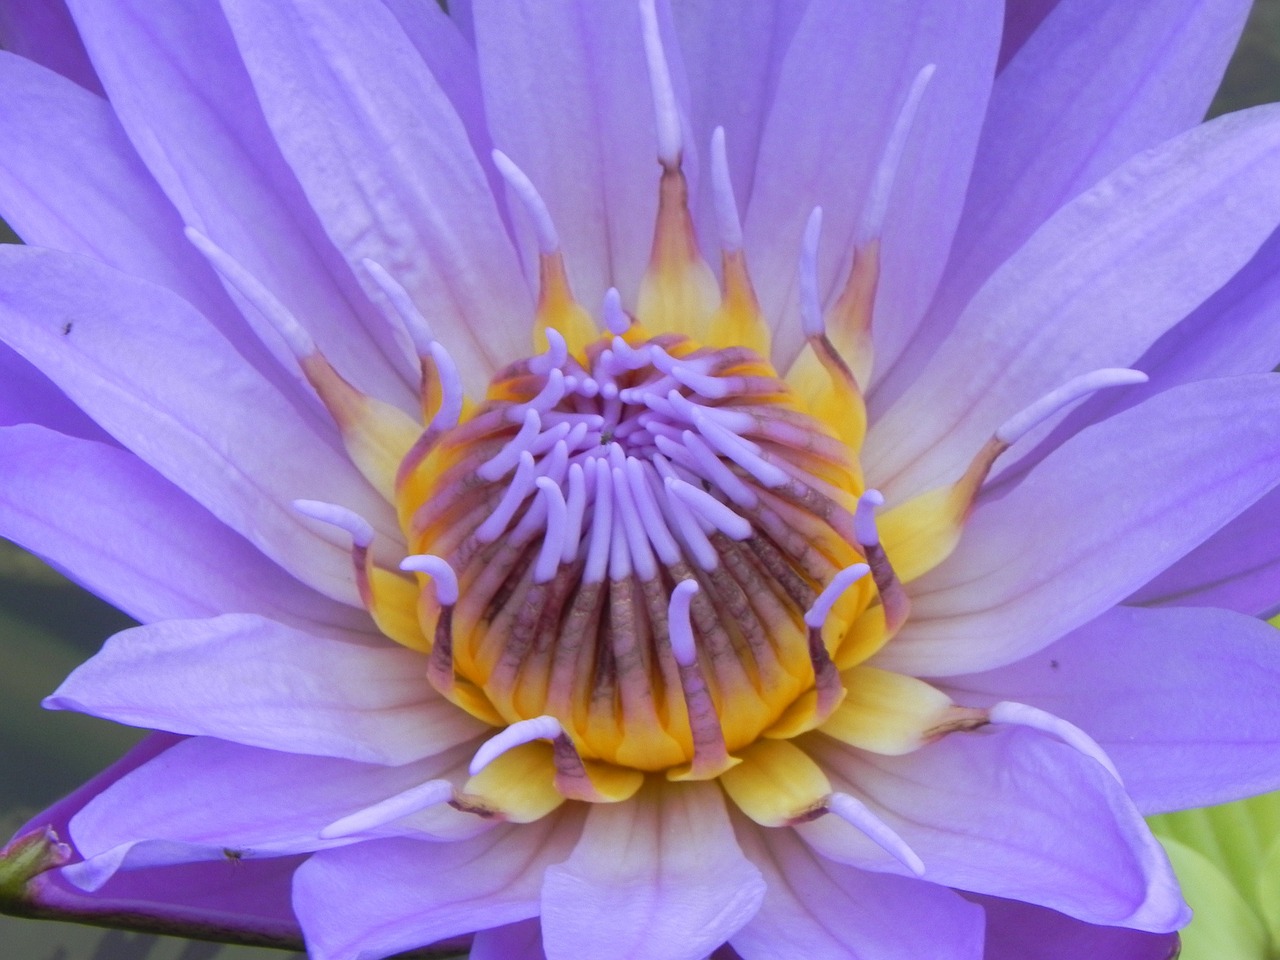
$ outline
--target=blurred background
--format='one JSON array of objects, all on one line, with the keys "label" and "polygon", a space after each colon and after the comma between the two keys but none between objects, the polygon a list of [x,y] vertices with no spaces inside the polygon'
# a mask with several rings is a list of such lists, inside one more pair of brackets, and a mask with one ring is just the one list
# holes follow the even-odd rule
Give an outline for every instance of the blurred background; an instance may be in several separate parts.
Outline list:
[{"label": "blurred background", "polygon": [[[104,638],[132,623],[127,617],[80,589],[33,556],[0,539],[0,844],[31,816],[121,755],[140,737],[134,730],[76,714],[44,712],[38,704],[72,668],[95,652]],[[1272,843],[1280,832],[1280,797],[1230,805],[1220,812],[1155,819],[1200,916],[1187,933],[1184,960],[1261,960],[1280,957],[1280,845]],[[0,947],[6,960],[290,960],[289,954],[47,922],[20,920],[0,915]],[[1280,99],[1280,0],[1257,0],[1246,32],[1211,110],[1211,116]],[[18,242],[12,232],[0,221],[0,242]]]}]

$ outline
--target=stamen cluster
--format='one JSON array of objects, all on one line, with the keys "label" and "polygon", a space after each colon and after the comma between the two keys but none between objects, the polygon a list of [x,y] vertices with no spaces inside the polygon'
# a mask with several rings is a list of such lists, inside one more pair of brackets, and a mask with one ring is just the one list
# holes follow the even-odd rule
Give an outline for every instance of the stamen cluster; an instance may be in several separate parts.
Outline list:
[{"label": "stamen cluster", "polygon": [[547,715],[556,719],[581,756],[640,770],[681,769],[694,776],[715,776],[730,762],[724,754],[757,740],[801,694],[814,688],[817,669],[804,615],[841,570],[862,558],[855,534],[856,470],[845,447],[820,423],[798,409],[788,388],[761,357],[746,348],[706,349],[676,334],[647,338],[634,328],[598,339],[575,357],[554,330],[547,352],[508,367],[495,380],[483,408],[441,439],[428,464],[437,479],[409,523],[414,548],[445,560],[459,579],[458,603],[446,609],[448,644],[435,643],[433,681],[447,696],[466,684],[470,703],[478,691],[505,725]]}]

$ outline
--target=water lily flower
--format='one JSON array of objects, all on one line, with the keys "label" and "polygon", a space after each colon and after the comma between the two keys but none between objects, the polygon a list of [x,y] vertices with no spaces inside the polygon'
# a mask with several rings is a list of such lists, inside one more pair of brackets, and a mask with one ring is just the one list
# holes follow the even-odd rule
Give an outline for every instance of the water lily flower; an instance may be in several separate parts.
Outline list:
[{"label": "water lily flower", "polygon": [[1280,323],[1280,110],[1266,106],[1198,125],[1242,25],[1247,2],[777,0],[755,4],[650,0],[472,0],[445,14],[427,0],[68,0],[69,17],[9,26],[34,59],[0,56],[0,210],[30,246],[0,250],[0,336],[7,343],[0,529],[136,617],[46,702],[161,732],[83,789],[34,819],[10,846],[0,884],[6,908],[281,944],[302,938],[315,960],[370,960],[434,944],[470,944],[473,958],[1168,958],[1189,912],[1144,815],[1280,787],[1280,648],[1259,614],[1274,601],[1280,473]]}]

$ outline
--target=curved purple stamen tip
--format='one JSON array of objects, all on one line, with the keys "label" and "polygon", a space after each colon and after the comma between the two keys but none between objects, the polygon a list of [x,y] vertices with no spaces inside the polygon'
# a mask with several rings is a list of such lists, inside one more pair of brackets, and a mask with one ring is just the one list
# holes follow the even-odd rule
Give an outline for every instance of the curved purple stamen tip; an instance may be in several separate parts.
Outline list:
[{"label": "curved purple stamen tip", "polygon": [[400,564],[400,570],[425,573],[431,577],[434,583],[437,600],[441,606],[452,606],[456,604],[459,596],[459,587],[456,574],[451,565],[441,557],[429,554],[419,554],[406,557]]},{"label": "curved purple stamen tip", "polygon": [[855,536],[860,545],[867,547],[877,546],[880,541],[876,521],[876,510],[884,504],[884,496],[877,490],[868,488],[859,499],[854,518]]},{"label": "curved purple stamen tip", "polygon": [[293,508],[300,514],[341,529],[350,534],[354,545],[363,549],[369,547],[375,535],[372,525],[365,519],[349,509],[330,503],[312,500],[300,499],[292,501]]},{"label": "curved purple stamen tip", "polygon": [[835,575],[804,615],[806,625],[814,629],[820,629],[826,621],[834,605],[847,589],[870,572],[870,567],[864,563],[857,563],[845,568]]},{"label": "curved purple stamen tip", "polygon": [[692,666],[696,661],[697,655],[690,615],[691,598],[700,590],[699,584],[693,580],[686,579],[677,584],[670,597],[668,608],[668,628],[671,646],[676,661],[682,666]]}]

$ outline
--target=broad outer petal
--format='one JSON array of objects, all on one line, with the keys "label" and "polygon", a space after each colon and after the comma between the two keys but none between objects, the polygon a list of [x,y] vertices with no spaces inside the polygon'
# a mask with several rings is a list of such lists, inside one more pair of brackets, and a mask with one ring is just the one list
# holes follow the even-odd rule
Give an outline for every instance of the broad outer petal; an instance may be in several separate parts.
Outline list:
[{"label": "broad outer petal", "polygon": [[477,932],[468,960],[545,960],[541,937],[541,925],[538,917]]},{"label": "broad outer petal", "polygon": [[1106,611],[1229,522],[1280,482],[1280,375],[1262,374],[1190,384],[1170,390],[1083,432],[1049,456],[1020,485],[1002,497],[980,503],[967,524],[959,546],[944,563],[912,584],[912,618],[875,659],[876,665],[918,676],[942,676],[984,670],[1020,659]]},{"label": "broad outer petal", "polygon": [[1280,230],[1276,231],[1230,281],[1151,346],[1133,366],[1149,375],[1149,384],[1142,390],[1103,390],[1079,405],[1047,437],[1019,457],[1002,457],[993,472],[993,488],[1015,483],[1047,455],[1091,423],[1098,422],[1141,401],[1149,393],[1197,380],[1271,371],[1280,365],[1280,325],[1274,321],[1280,306]]},{"label": "broad outer petal", "polygon": [[1007,0],[1005,7],[1005,20],[999,60],[999,66],[1002,70],[1026,42],[1049,14],[1063,0]]},{"label": "broad outer petal", "polygon": [[101,442],[111,442],[109,436],[36,368],[5,344],[0,343],[0,425],[37,424],[45,426],[70,436],[84,437]]},{"label": "broad outer petal", "polygon": [[425,681],[425,656],[400,648],[372,648],[306,634],[253,615],[228,615],[208,620],[168,621],[124,631],[109,639],[100,652],[70,675],[45,705],[75,710],[133,725],[226,739],[252,746],[378,763],[400,764],[423,758],[480,735],[487,728],[439,696]]},{"label": "broad outer petal", "polygon": [[6,145],[0,157],[0,212],[27,244],[87,255],[121,271],[159,284],[186,300],[209,319],[255,367],[284,389],[297,389],[292,377],[274,361],[235,307],[207,262],[183,237],[181,219],[137,155],[108,101],[31,62],[0,52],[0,87],[7,92],[0,104],[0,141]]},{"label": "broad outer petal", "polygon": [[917,332],[909,369],[895,372],[895,382],[910,378],[919,365],[918,355],[932,352],[981,284],[1056,210],[1130,158],[1200,123],[1237,42],[1251,3],[1247,0],[1155,0],[1142,3],[1114,3],[1109,0],[1064,0],[996,79],[952,256],[928,317]]},{"label": "broad outer petal", "polygon": [[1129,598],[1132,603],[1180,606],[1208,606],[1223,607],[1253,616],[1271,617],[1280,609],[1280,540],[1275,536],[1280,527],[1280,490],[1274,490]]},{"label": "broad outer petal", "polygon": [[[281,943],[299,943],[301,934],[290,904],[290,882],[298,857],[233,864],[225,862],[144,869],[116,876],[97,892],[89,893],[70,883],[57,869],[37,875],[27,888],[34,906],[65,918],[76,917],[93,923],[123,918],[144,925],[156,923],[194,935],[220,936],[232,932]],[[84,805],[121,778],[183,740],[179,736],[152,733],[124,757],[90,781],[33,818],[18,831],[17,838],[50,827],[59,840],[69,836],[68,822]]]},{"label": "broad outer petal", "polygon": [[983,0],[962,4],[944,0],[904,0],[889,5],[870,0],[812,0],[782,63],[776,95],[763,132],[744,228],[745,249],[763,312],[776,330],[775,356],[786,364],[802,346],[796,269],[806,220],[814,206],[824,207],[823,238],[818,262],[821,292],[826,300],[848,272],[849,256],[884,148],[912,83],[923,68],[933,63],[938,69],[923,99],[889,197],[877,302],[877,351],[884,356],[895,354],[925,309],[944,264],[959,215],[991,83],[1000,29],[1000,4]]},{"label": "broad outer petal", "polygon": [[1265,622],[1229,611],[1204,608],[1149,609],[1120,606],[1031,657],[985,673],[947,679],[946,688],[958,702],[979,707],[1006,699],[1039,707],[1084,729],[1104,748],[1117,766],[1134,801],[1145,814],[1217,804],[1280,788],[1280,710],[1274,694],[1280,686],[1280,632]]},{"label": "broad outer petal", "polygon": [[[217,0],[69,0],[69,5],[119,119],[141,157],[186,224],[203,232],[267,287],[299,318],[340,371],[363,391],[414,410],[414,371],[392,327],[366,298],[349,267],[333,247],[273,139]],[[262,336],[288,367],[293,363],[278,335],[268,327]],[[258,317],[254,307],[241,304],[251,323]]]},{"label": "broad outer petal", "polygon": [[[835,788],[858,797],[917,853],[925,865],[924,879],[956,888],[1040,904],[1089,922],[1164,932],[1183,926],[1189,916],[1166,856],[1119,783],[1099,762],[1035,730],[999,727],[976,733],[953,734],[908,756],[885,757],[854,751],[818,736],[805,745],[831,779]],[[906,868],[888,859],[863,835],[831,814],[795,828],[820,852],[834,859],[899,873]]]},{"label": "broad outer petal", "polygon": [[39,426],[30,425],[0,429],[0,534],[41,556],[140,622],[212,616],[229,611],[259,614],[301,629],[344,638],[367,637],[374,629],[365,613],[324,597],[288,575],[245,540],[131,454],[110,445],[71,438]]},{"label": "broad outer petal", "polygon": [[[86,862],[65,868],[70,880],[89,889],[96,889],[118,870],[178,863],[225,859],[243,861],[307,852],[369,839],[368,834],[322,838],[321,830],[342,818],[427,781],[443,777],[465,778],[465,765],[472,751],[465,745],[427,759],[393,767],[259,749],[206,737],[186,739],[111,785],[89,801],[70,821],[70,839]],[[493,825],[443,804],[412,817],[415,823],[383,827],[371,835],[398,835],[419,831],[447,840],[471,837]]]},{"label": "broad outer petal", "polygon": [[[458,3],[451,4],[448,13],[440,5],[419,3],[415,0],[380,0],[395,18],[454,107],[464,125],[476,156],[486,161],[492,149],[492,140],[484,110],[476,53],[473,40],[464,34],[458,15]],[[494,165],[486,162],[486,170],[495,196],[501,196],[503,182]]]},{"label": "broad outer petal", "polygon": [[538,895],[545,868],[567,857],[581,829],[581,816],[574,812],[549,815],[532,824],[499,827],[474,839],[450,844],[398,839],[377,840],[313,854],[295,878],[294,903],[313,960],[371,960],[437,940],[525,920],[538,914]]},{"label": "broad outer petal", "polygon": [[321,435],[190,306],[162,288],[121,274],[86,258],[35,248],[11,246],[0,249],[0,270],[6,294],[0,304],[4,338],[116,438],[300,579],[331,597],[354,600],[348,536],[302,518],[289,505],[297,497],[341,504],[366,517],[391,545],[401,540],[391,509],[360,476],[332,437]]},{"label": "broad outer petal", "polygon": [[788,829],[763,829],[740,818],[736,822],[744,853],[763,873],[767,886],[761,909],[732,939],[733,948],[746,960],[773,960],[789,956],[809,960],[846,960],[851,957],[879,960],[980,960],[983,956],[983,912],[949,889],[925,881],[860,870],[822,857]]},{"label": "broad outer petal", "polygon": [[0,47],[44,66],[70,79],[89,90],[100,93],[101,85],[89,60],[64,0],[7,0],[0,8]]},{"label": "broad outer petal", "polygon": [[1176,933],[1153,933],[1123,928],[1092,925],[1032,904],[968,893],[967,897],[984,908],[987,916],[985,960],[1083,960],[1087,958],[1105,958],[1109,960],[1175,960],[1180,940]]},{"label": "broad outer petal", "polygon": [[567,861],[548,869],[542,895],[543,938],[549,960],[700,960],[736,933],[759,909],[766,887],[759,871],[745,858],[734,836],[720,789],[712,783],[664,784],[650,784],[627,803],[591,805],[580,841]]},{"label": "broad outer petal", "polygon": [[[908,391],[872,426],[864,453],[870,481],[893,503],[958,478],[973,455],[1005,420],[1071,378],[1100,368],[1129,366],[1164,333],[1224,284],[1250,259],[1280,221],[1280,106],[1267,106],[1222,117],[1133,160],[1059,211],[992,276],[968,305],[952,333]],[[1027,446],[1049,431],[1048,423],[1021,442]]]},{"label": "broad outer petal", "polygon": [[[397,278],[432,325],[433,332],[452,353],[472,396],[481,396],[493,371],[529,352],[533,302],[488,183],[457,112],[390,11],[362,0],[304,0],[267,4],[246,0],[222,2],[274,136],[329,236],[358,275],[364,274],[363,259],[373,259]],[[366,289],[377,291],[376,282],[366,277]]]}]

